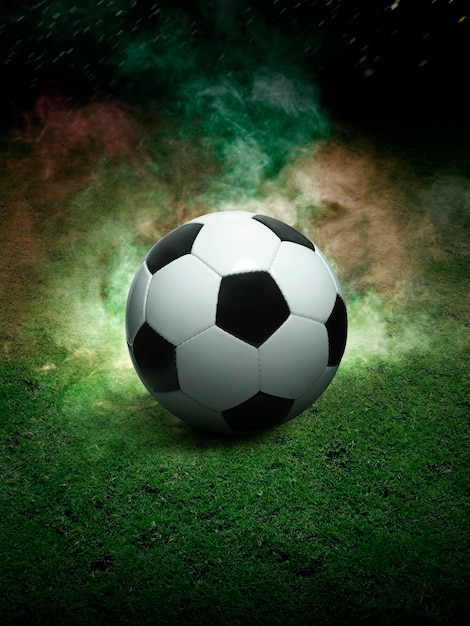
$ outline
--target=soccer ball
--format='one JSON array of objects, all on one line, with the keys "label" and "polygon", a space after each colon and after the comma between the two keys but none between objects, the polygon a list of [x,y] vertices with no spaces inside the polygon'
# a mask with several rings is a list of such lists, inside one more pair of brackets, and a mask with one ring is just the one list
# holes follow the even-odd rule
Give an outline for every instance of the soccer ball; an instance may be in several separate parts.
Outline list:
[{"label": "soccer ball", "polygon": [[287,422],[308,408],[324,391],[336,373],[345,349],[347,332],[347,312],[340,284],[331,266],[318,248],[302,234],[287,224],[268,216],[242,211],[227,211],[203,215],[173,230],[153,246],[138,269],[129,290],[126,313],[127,344],[135,369],[150,394],[171,413],[197,427],[221,433],[245,433],[258,431]]}]

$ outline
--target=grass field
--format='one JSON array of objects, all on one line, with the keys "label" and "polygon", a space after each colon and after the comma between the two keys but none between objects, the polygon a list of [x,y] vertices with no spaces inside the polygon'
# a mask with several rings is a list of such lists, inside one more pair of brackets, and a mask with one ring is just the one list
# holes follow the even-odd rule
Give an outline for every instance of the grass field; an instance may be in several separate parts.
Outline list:
[{"label": "grass field", "polygon": [[[2,135],[0,192],[0,414],[1,426],[0,623],[5,624],[458,624],[468,623],[470,574],[468,367],[468,255],[470,198],[468,133],[454,121],[381,120],[350,124],[336,123],[266,175],[254,166],[262,156],[258,144],[230,137],[222,147],[193,126],[184,134],[179,119],[140,116],[116,104],[104,103],[79,109],[52,111],[44,124],[28,119]],[[348,303],[350,339],[336,379],[314,406],[284,427],[253,436],[230,438],[194,430],[160,408],[145,391],[131,365],[124,339],[125,300],[132,275],[149,247],[162,235],[198,213],[239,207],[271,214],[294,224],[319,244],[338,269]],[[243,161],[232,156],[242,149]]]}]

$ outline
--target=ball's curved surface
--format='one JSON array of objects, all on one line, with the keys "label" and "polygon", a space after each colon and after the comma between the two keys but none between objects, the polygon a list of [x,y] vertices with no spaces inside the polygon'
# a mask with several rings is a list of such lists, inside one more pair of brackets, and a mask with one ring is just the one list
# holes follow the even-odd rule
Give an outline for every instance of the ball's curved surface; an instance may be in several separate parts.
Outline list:
[{"label": "ball's curved surface", "polygon": [[347,333],[347,312],[340,284],[333,270],[320,250],[307,238],[289,225],[271,217],[243,211],[228,211],[204,215],[176,228],[153,246],[138,269],[129,291],[126,313],[126,335],[129,352],[138,375],[152,396],[174,415],[198,427],[217,432],[240,433],[257,431],[287,422],[305,410],[322,394],[336,373],[345,349]]}]

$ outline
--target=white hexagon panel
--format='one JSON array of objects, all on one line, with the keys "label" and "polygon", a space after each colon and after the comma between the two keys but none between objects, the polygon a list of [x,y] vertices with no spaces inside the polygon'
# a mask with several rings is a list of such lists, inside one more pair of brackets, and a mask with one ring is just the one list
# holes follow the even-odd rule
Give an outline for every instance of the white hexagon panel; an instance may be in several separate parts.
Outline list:
[{"label": "white hexagon panel", "polygon": [[214,326],[176,347],[176,359],[179,383],[181,390],[198,402],[213,409],[222,411],[231,408],[248,398],[259,390],[258,356],[257,351],[254,347],[238,339],[216,326]]},{"label": "white hexagon panel", "polygon": [[323,373],[328,363],[329,352],[327,331],[324,325],[312,320],[291,315],[283,325],[260,346],[259,351],[260,377],[260,390],[267,393],[288,398],[295,398],[303,394]]},{"label": "white hexagon panel", "polygon": [[192,253],[207,264],[222,276],[244,272],[268,270],[280,244],[280,240],[274,233],[259,222],[250,218],[251,214],[235,216],[225,213],[228,218],[210,221],[206,224],[197,238],[192,249]]},{"label": "white hexagon panel", "polygon": [[311,384],[311,386],[301,395],[295,399],[289,412],[283,422],[289,421],[310,407],[321,395],[326,389],[333,379],[338,368],[337,366],[333,366],[329,367],[326,367],[321,376]]},{"label": "white hexagon panel", "polygon": [[128,296],[126,316],[126,333],[128,342],[133,342],[137,332],[146,320],[145,314],[146,310],[147,295],[149,286],[152,276],[147,267],[146,263],[142,262],[137,271],[133,279]]},{"label": "white hexagon panel", "polygon": [[193,426],[207,430],[220,432],[230,434],[231,430],[223,418],[221,412],[210,408],[197,402],[180,390],[170,392],[162,393],[158,396],[159,401],[167,410],[176,415]]},{"label": "white hexagon panel", "polygon": [[325,323],[332,310],[337,294],[336,286],[331,275],[320,256],[315,251],[291,242],[283,242],[277,254],[270,271],[284,295],[293,314]]},{"label": "white hexagon panel", "polygon": [[149,285],[146,308],[146,319],[150,326],[170,342],[177,345],[192,337],[215,323],[217,296],[221,279],[216,273],[191,254],[187,254],[167,265],[155,274]]}]

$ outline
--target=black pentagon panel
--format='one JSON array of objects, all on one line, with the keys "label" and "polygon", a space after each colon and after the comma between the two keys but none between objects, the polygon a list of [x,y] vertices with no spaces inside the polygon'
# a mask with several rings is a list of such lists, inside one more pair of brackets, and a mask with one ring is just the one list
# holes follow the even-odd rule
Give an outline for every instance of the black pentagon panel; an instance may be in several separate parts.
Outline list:
[{"label": "black pentagon panel", "polygon": [[271,217],[262,215],[257,215],[253,217],[253,219],[265,225],[271,230],[283,241],[293,242],[306,247],[315,251],[315,246],[310,240],[297,230],[281,221]]},{"label": "black pentagon panel", "polygon": [[194,242],[198,234],[203,227],[203,224],[195,223],[188,223],[177,228],[166,235],[154,245],[147,255],[146,263],[149,270],[153,275],[160,269],[180,257],[190,253]]},{"label": "black pentagon panel", "polygon": [[262,392],[259,392],[248,400],[230,409],[223,411],[222,414],[226,422],[233,430],[242,432],[257,431],[276,426],[282,422],[289,412],[295,400],[273,396]]},{"label": "black pentagon panel", "polygon": [[154,391],[171,391],[178,390],[179,386],[176,365],[176,348],[169,342],[156,332],[145,322],[138,332],[134,340],[131,352],[133,354],[134,360],[144,382]]},{"label": "black pentagon panel", "polygon": [[286,300],[272,276],[268,272],[260,271],[228,275],[223,278],[220,285],[216,316],[216,325],[242,340],[256,347],[260,346],[264,341],[276,331],[289,316],[290,312]]},{"label": "black pentagon panel", "polygon": [[328,366],[338,366],[345,350],[347,335],[347,313],[345,304],[342,298],[338,294],[331,314],[325,325],[328,333],[329,347],[329,353]]}]

